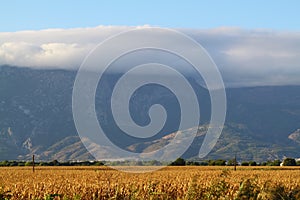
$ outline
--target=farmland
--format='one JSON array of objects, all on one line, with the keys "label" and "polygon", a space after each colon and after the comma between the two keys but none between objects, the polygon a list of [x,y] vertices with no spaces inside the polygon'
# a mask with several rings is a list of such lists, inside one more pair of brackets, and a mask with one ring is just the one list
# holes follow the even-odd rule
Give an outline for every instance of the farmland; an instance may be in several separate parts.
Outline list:
[{"label": "farmland", "polygon": [[[54,199],[155,199],[300,199],[300,168],[294,167],[238,167],[237,171],[233,171],[232,167],[169,167],[148,173],[127,173],[123,172],[103,166],[97,167],[37,167],[33,174],[31,167],[0,167],[0,199],[45,199],[49,200]],[[135,167],[134,169],[142,170],[146,167]]]}]

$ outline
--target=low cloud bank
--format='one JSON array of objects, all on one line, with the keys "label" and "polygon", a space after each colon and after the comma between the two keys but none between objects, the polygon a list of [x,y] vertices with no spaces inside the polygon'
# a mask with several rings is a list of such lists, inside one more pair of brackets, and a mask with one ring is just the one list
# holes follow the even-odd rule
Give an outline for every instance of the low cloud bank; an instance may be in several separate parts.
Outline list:
[{"label": "low cloud bank", "polygon": [[[223,27],[219,28],[205,30],[185,29],[177,29],[188,35],[200,43],[209,53],[217,65],[223,77],[226,86],[232,87],[245,86],[270,85],[300,85],[300,32],[290,32],[267,30],[247,30],[229,27]],[[99,26],[91,28],[63,29],[53,29],[34,31],[6,32],[0,33],[0,65],[8,65],[29,67],[36,68],[54,68],[77,69],[87,54],[101,42],[113,35],[137,27],[107,26]]]}]

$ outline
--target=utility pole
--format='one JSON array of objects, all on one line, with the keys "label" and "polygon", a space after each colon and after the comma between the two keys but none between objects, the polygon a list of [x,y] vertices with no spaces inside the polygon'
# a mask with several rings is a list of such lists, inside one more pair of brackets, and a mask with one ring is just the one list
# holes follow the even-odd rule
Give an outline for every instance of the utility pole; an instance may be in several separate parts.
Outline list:
[{"label": "utility pole", "polygon": [[236,158],[236,154],[235,152],[234,163],[234,171],[236,171],[237,159]]},{"label": "utility pole", "polygon": [[33,153],[32,160],[32,169],[34,173],[35,171],[35,155]]}]

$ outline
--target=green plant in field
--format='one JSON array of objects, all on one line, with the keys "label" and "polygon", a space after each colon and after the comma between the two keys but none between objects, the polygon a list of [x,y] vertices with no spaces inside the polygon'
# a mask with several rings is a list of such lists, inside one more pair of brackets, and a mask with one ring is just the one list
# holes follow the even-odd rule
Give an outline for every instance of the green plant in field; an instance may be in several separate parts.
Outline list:
[{"label": "green plant in field", "polygon": [[256,200],[260,192],[260,188],[258,187],[257,182],[253,179],[246,179],[240,183],[240,187],[239,188],[236,199],[243,200],[241,199],[248,200]]},{"label": "green plant in field", "polygon": [[221,174],[220,174],[218,179],[212,182],[210,186],[207,190],[207,191],[206,195],[207,199],[211,200],[215,199],[219,199],[226,196],[230,188],[230,184],[226,181],[226,179],[230,174],[231,173],[227,170],[223,170]]},{"label": "green plant in field", "polygon": [[130,192],[128,196],[129,199],[134,200],[138,199],[138,191],[140,190],[132,185],[130,185]]},{"label": "green plant in field", "polygon": [[222,197],[226,196],[227,192],[229,188],[229,184],[223,179],[224,180],[219,180],[219,181],[212,184],[208,189],[207,198],[210,199],[220,199]]},{"label": "green plant in field", "polygon": [[285,186],[277,184],[270,184],[270,182],[266,182],[268,183],[265,183],[260,194],[258,195],[258,199],[263,200],[296,200],[300,199],[300,188],[299,186],[289,191],[287,189]]},{"label": "green plant in field", "polygon": [[[166,195],[166,193],[159,191],[158,188],[159,182],[152,182],[150,181],[147,186],[147,192],[145,196],[144,195],[144,199],[159,199],[164,198],[162,197]],[[140,199],[139,197],[138,199]]]},{"label": "green plant in field", "polygon": [[193,177],[188,188],[187,194],[186,194],[185,198],[186,200],[203,199],[204,193],[205,192],[197,183],[197,177]]},{"label": "green plant in field", "polygon": [[296,200],[300,199],[300,186],[297,186],[297,187],[293,189],[289,192],[289,196],[291,199],[295,199]]},{"label": "green plant in field", "polygon": [[1,187],[0,190],[0,200],[8,200],[12,197],[11,192],[12,191],[7,191],[3,189],[5,188]]},{"label": "green plant in field", "polygon": [[44,200],[54,200],[56,196],[57,197],[61,197],[64,195],[60,194],[46,194],[44,198]]},{"label": "green plant in field", "polygon": [[288,192],[286,192],[285,187],[282,185],[276,185],[271,188],[270,187],[269,199],[271,200],[276,199],[287,200],[291,200],[291,198],[289,196]]},{"label": "green plant in field", "polygon": [[79,194],[75,194],[73,197],[73,200],[81,200],[81,196]]}]

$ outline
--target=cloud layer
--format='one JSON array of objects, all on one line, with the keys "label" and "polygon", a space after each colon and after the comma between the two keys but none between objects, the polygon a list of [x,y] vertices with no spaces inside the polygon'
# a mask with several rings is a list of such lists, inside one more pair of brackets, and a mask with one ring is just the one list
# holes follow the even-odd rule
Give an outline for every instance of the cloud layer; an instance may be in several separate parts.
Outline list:
[{"label": "cloud layer", "polygon": [[[221,27],[221,28],[202,30],[180,29],[180,31],[190,36],[201,44],[206,49],[213,59],[221,72],[226,85],[235,87],[242,86],[269,85],[300,85],[300,32],[281,32],[269,30],[246,30],[235,28]],[[92,28],[64,29],[54,29],[35,31],[5,32],[0,33],[0,66],[4,64],[37,68],[56,68],[77,69],[87,54],[99,43],[113,35],[137,27],[105,26],[100,26]]]},{"label": "cloud layer", "polygon": [[37,31],[24,31],[9,33],[0,33],[0,65],[5,64],[38,68],[68,68],[66,69],[77,68],[88,53],[91,50],[100,42],[112,35],[128,29],[128,27],[107,27],[100,26],[95,28],[63,29],[52,29]]}]

